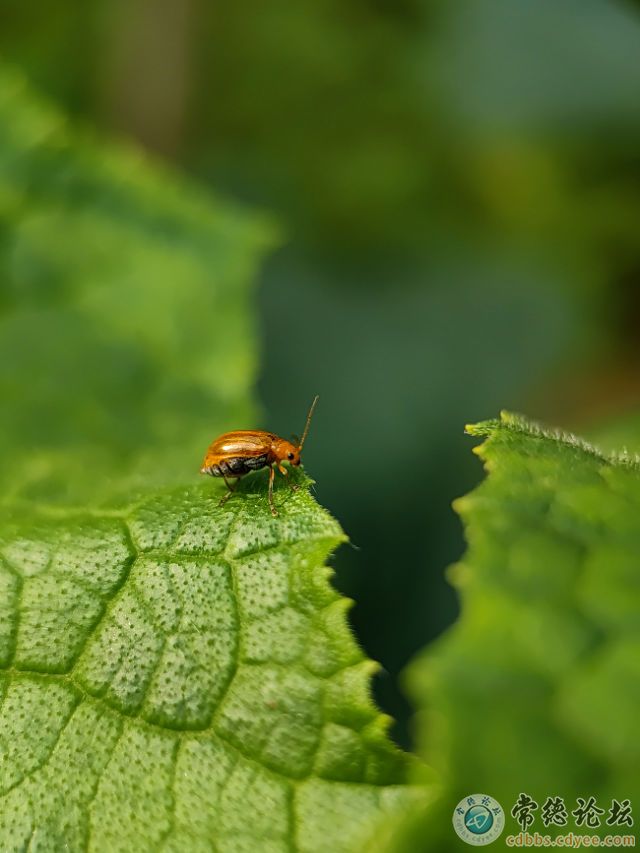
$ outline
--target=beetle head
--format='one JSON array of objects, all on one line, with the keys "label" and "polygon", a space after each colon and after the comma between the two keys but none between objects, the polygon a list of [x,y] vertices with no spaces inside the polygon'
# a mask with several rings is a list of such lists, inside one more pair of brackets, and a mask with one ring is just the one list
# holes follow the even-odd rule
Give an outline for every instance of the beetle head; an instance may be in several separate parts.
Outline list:
[{"label": "beetle head", "polygon": [[284,439],[278,439],[273,445],[273,452],[279,461],[288,461],[291,465],[298,466],[300,465],[300,449],[299,447]]},{"label": "beetle head", "polygon": [[311,420],[319,397],[316,395],[309,410],[302,438],[295,444],[284,439],[279,438],[272,444],[272,451],[279,461],[289,461],[291,465],[300,466],[300,456],[308,433]]}]

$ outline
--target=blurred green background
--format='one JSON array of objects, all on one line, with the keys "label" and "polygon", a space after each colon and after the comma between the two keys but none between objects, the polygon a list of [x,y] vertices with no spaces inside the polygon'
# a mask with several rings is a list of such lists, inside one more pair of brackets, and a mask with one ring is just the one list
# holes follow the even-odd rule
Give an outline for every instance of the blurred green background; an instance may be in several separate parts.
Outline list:
[{"label": "blurred green background", "polygon": [[[379,704],[398,719],[395,738],[410,744],[409,712],[397,676],[414,653],[455,619],[458,604],[443,571],[463,551],[462,531],[449,503],[476,483],[482,474],[461,428],[507,407],[587,432],[606,419],[634,408],[640,397],[640,26],[638,4],[611,0],[485,0],[345,0],[321,3],[243,0],[227,5],[184,0],[7,1],[0,13],[0,50],[42,91],[71,115],[109,134],[133,139],[230,199],[272,213],[279,222],[282,246],[270,255],[260,281],[262,426],[286,434],[300,431],[313,394],[322,397],[304,457],[321,502],[338,517],[355,544],[336,555],[337,585],[358,602],[351,617],[361,643],[386,669],[375,685]],[[201,322],[202,305],[193,304],[193,324]],[[211,312],[212,337],[220,316]]]}]

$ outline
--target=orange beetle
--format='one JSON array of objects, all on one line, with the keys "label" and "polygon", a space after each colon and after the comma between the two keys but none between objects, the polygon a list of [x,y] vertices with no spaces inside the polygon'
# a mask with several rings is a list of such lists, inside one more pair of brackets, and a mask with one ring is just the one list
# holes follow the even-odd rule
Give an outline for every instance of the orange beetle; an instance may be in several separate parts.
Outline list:
[{"label": "orange beetle", "polygon": [[[208,448],[201,469],[201,473],[223,478],[230,492],[221,499],[220,505],[224,504],[234,490],[228,479],[238,479],[255,470],[270,467],[268,497],[272,515],[277,516],[273,498],[273,486],[276,466],[282,475],[288,476],[288,472],[282,463],[286,460],[295,466],[300,465],[300,456],[309,428],[312,416],[319,397],[316,395],[309,410],[303,435],[299,443],[295,444],[269,432],[257,430],[244,430],[228,432],[218,437]],[[298,487],[292,484],[293,490]]]}]

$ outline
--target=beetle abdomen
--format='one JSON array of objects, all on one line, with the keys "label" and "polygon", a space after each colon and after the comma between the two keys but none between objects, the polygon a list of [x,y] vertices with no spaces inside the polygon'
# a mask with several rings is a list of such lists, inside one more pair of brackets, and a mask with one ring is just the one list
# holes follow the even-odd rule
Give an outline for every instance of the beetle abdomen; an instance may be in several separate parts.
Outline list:
[{"label": "beetle abdomen", "polygon": [[239,477],[269,465],[269,458],[267,453],[258,456],[234,457],[221,460],[217,463],[210,466],[207,470],[212,476],[223,477]]}]

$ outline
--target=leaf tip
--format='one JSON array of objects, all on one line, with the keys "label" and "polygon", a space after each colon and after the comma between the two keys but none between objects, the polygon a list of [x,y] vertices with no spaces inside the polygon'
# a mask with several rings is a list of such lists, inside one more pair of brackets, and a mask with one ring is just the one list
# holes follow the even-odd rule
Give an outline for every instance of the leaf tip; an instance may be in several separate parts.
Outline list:
[{"label": "leaf tip", "polygon": [[473,436],[478,436],[482,437],[490,435],[500,426],[500,422],[495,419],[492,419],[472,424],[466,424],[464,430],[466,434]]},{"label": "leaf tip", "polygon": [[459,515],[464,514],[469,508],[471,503],[469,494],[458,497],[451,502],[452,509]]},{"label": "leaf tip", "polygon": [[460,589],[468,582],[471,577],[470,567],[464,561],[459,561],[447,567],[445,571],[445,576],[449,583],[455,588]]}]

